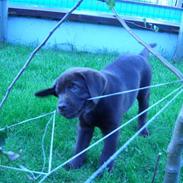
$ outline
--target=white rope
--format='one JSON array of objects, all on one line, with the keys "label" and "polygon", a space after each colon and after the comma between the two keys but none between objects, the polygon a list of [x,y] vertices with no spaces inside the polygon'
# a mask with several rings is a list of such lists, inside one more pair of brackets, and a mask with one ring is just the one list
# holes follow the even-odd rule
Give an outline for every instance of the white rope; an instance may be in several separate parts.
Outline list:
[{"label": "white rope", "polygon": [[27,169],[23,169],[9,166],[0,165],[1,170],[2,169],[6,169],[18,171],[30,173],[38,174],[42,175],[46,175],[47,173],[36,171]]},{"label": "white rope", "polygon": [[131,122],[147,111],[151,109],[157,105],[162,102],[169,97],[175,93],[180,89],[183,87],[181,85],[180,87],[176,89],[154,104],[144,111],[140,113],[127,122],[111,132],[111,133],[108,134],[91,145],[79,153],[69,159],[55,168],[44,176],[40,181],[39,183],[41,183],[49,176],[53,173],[58,170],[71,161],[87,151],[98,144],[102,141],[104,140],[113,134],[117,131]]},{"label": "white rope", "polygon": [[53,147],[54,136],[55,128],[55,124],[56,110],[53,115],[52,130],[51,138],[50,147],[50,153],[49,160],[48,173],[51,171],[52,165],[52,161]]},{"label": "white rope", "polygon": [[45,117],[54,113],[56,111],[53,111],[48,113],[32,118],[19,122],[15,124],[13,124],[4,128],[1,128],[0,131],[5,129],[9,129],[17,126],[20,125],[24,124],[31,121],[39,119]]},{"label": "white rope", "polygon": [[110,94],[103,95],[90,98],[87,100],[92,100],[104,98],[118,95],[122,95],[123,94],[132,92],[141,90],[151,88],[159,87],[172,84],[174,83],[178,83],[183,81],[183,80],[175,80],[177,81],[173,81],[159,84],[151,85],[144,87],[142,87],[134,89],[124,91],[112,93]]},{"label": "white rope", "polygon": [[131,137],[124,145],[109,158],[103,165],[88,178],[85,182],[85,183],[89,183],[93,180],[106,168],[108,164],[112,162],[132,141],[149,125],[155,120],[157,116],[158,116],[166,109],[167,109],[170,104],[183,92],[183,89],[179,91],[171,100],[166,103],[164,107],[155,114],[146,124]]},{"label": "white rope", "polygon": [[[56,168],[59,168],[60,168],[66,164],[73,159],[77,157],[88,150],[102,141],[107,138],[114,133],[122,128],[127,125],[136,118],[152,108],[153,107],[161,102],[171,95],[171,93],[165,97],[154,104],[144,111],[116,129],[109,134],[105,136],[101,139],[87,148],[70,159],[61,165]],[[131,90],[127,91],[119,92],[107,95],[90,98],[89,100],[111,96],[118,95],[125,93],[131,92],[144,89],[155,87],[162,86],[179,82],[183,81],[182,80],[178,80],[176,81],[175,81],[159,84],[149,86],[141,88]],[[26,120],[20,122],[6,127],[7,129],[15,127],[19,125],[21,125],[31,121],[45,117],[52,114],[54,115],[53,124],[55,127],[55,119],[56,111],[54,111]],[[47,177],[47,175],[53,173],[53,170],[56,171],[55,169],[51,170],[52,157],[53,147],[54,132],[54,128],[52,125],[52,134],[50,148],[50,153],[49,164],[48,173],[42,173],[45,174]],[[24,170],[13,167],[3,166],[5,165],[0,165],[1,168],[8,168],[16,170],[24,171],[24,172],[36,173],[38,171],[25,171]],[[47,130],[47,127],[50,121],[50,119],[45,129],[45,131],[43,135],[42,142],[43,161],[45,161],[45,153],[43,145],[43,138],[45,138],[45,134]],[[181,87],[173,91],[173,93],[180,89]],[[45,163],[43,163],[43,167],[42,170],[44,169],[45,165]],[[6,128],[1,128],[0,130],[2,130]],[[38,175],[38,177],[36,179],[40,177]]]},{"label": "white rope", "polygon": [[[48,128],[48,127],[50,123],[53,119],[53,116],[51,116],[51,117],[47,123],[45,127],[44,133],[43,133],[41,146],[43,159],[43,164],[41,172],[43,172],[45,168],[46,160],[46,156],[45,149],[44,144],[45,146],[44,142],[45,144],[44,140],[45,142],[45,138]],[[41,175],[39,175],[33,179],[37,180],[39,178],[40,178]]]},{"label": "white rope", "polygon": [[[9,166],[0,165],[1,168],[12,169],[12,170],[16,170],[28,173],[39,174],[37,177],[34,177],[34,180],[38,180],[36,179],[40,178],[40,176],[45,174],[47,173],[43,173],[45,167],[46,161],[46,155],[44,147],[44,142],[48,127],[50,123],[53,118],[52,115],[51,117],[47,123],[45,127],[44,133],[43,133],[41,146],[42,150],[43,160],[43,164],[41,172],[29,170],[26,166],[24,169],[22,168],[11,167]],[[36,116],[36,120],[37,119],[40,119],[38,118]],[[34,120],[35,118],[31,118]],[[53,115],[55,114],[54,112]],[[41,116],[43,116],[42,114]]]}]

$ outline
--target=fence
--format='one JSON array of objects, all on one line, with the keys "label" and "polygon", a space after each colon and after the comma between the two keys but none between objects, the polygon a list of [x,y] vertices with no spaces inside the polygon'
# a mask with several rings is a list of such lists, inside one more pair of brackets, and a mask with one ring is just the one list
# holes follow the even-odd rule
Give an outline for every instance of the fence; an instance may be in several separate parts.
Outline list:
[{"label": "fence", "polygon": [[[73,0],[68,1],[66,0],[61,1],[53,0],[44,0],[46,1],[40,0],[10,0],[10,2],[15,4],[30,5],[39,6],[56,7],[60,7],[71,8],[74,4],[77,1]],[[154,4],[159,5],[171,6],[173,7],[178,6],[179,2],[180,1],[174,0],[131,0],[131,2],[144,3]],[[88,1],[90,0],[86,1],[85,1],[83,5],[79,8],[82,8],[82,6],[90,7],[93,6],[95,10],[96,9],[99,7],[100,7],[100,3],[97,3],[96,5],[96,0]],[[124,2],[128,2],[130,1],[124,0]],[[117,0],[117,2],[121,1],[123,0]]]},{"label": "fence", "polygon": [[[181,21],[181,17],[182,13],[181,9],[175,8],[175,4],[176,4],[175,0],[146,0],[126,1],[118,0],[116,3],[116,9],[121,16],[123,16],[136,19],[140,18],[143,19],[152,19],[158,21],[166,22],[170,24],[174,24],[179,25]],[[43,1],[33,0],[9,0],[9,5],[11,6],[34,7],[41,8],[45,9],[52,8],[52,11],[57,10],[70,9],[74,5],[76,1],[74,0],[64,0],[60,1],[52,0],[54,1],[48,0]],[[106,5],[106,4],[98,0],[85,0],[82,5],[78,8],[79,11],[83,11],[87,14],[89,12],[94,12],[99,14],[97,15],[104,14],[111,14],[111,12],[107,6]],[[157,6],[159,5],[170,5],[168,6]]]}]

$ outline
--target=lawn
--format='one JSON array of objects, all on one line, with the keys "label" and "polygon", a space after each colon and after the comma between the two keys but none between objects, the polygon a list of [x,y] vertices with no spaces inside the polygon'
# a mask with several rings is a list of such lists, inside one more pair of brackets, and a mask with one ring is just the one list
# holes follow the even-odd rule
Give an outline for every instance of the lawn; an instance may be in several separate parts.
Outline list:
[{"label": "lawn", "polygon": [[[16,123],[23,120],[38,116],[45,113],[55,110],[56,104],[56,98],[52,97],[42,100],[34,97],[34,92],[40,89],[50,86],[56,77],[67,68],[78,66],[91,67],[99,70],[112,61],[117,55],[108,53],[104,54],[96,54],[76,52],[67,52],[56,50],[44,50],[39,52],[30,65],[27,70],[19,80],[11,93],[9,98],[0,112],[0,127]],[[175,120],[182,104],[183,95],[181,94],[173,104],[152,123],[149,127],[150,134],[147,138],[139,137],[117,158],[112,173],[107,173],[100,179],[95,180],[98,183],[134,183],[151,182],[156,159],[159,152],[162,153],[156,181],[158,183],[162,182],[164,174],[166,159],[166,151],[171,135]],[[0,164],[10,166],[18,167],[22,165],[32,170],[41,171],[43,159],[42,158],[41,141],[45,126],[49,120],[49,116],[40,120],[36,120],[17,127],[8,132],[8,136],[6,146],[6,150],[11,150],[20,154],[20,158],[13,162],[8,161],[5,156],[0,156]],[[23,65],[28,57],[33,48],[20,46],[6,45],[0,44],[0,100],[3,96],[7,87]],[[77,119],[69,120],[57,115],[56,120],[55,135],[53,157],[53,168],[61,164],[72,156],[76,137]],[[70,183],[75,182],[79,183],[83,182],[97,169],[99,156],[103,145],[101,143],[89,151],[86,163],[81,169],[77,170],[68,171],[61,169],[48,178],[45,182],[51,183],[64,182]],[[161,83],[178,79],[174,75],[163,66],[155,58],[151,57],[150,62],[153,69],[153,84]],[[0,183],[24,183],[31,182],[25,173],[11,170],[6,170],[0,169]],[[150,103],[151,105],[181,85],[179,83],[159,88],[155,88],[151,89],[151,94]],[[122,146],[126,140],[130,138],[134,133],[138,122],[134,121],[133,123],[121,130],[120,141],[118,147]],[[130,119],[138,113],[136,103],[126,115],[125,113],[124,122]],[[49,153],[51,125],[49,125],[45,140],[46,153],[47,157]],[[165,102],[160,105],[149,112],[149,119],[164,106]],[[101,135],[100,131],[96,128],[92,143],[100,139]],[[183,63],[175,65],[183,71]]]}]

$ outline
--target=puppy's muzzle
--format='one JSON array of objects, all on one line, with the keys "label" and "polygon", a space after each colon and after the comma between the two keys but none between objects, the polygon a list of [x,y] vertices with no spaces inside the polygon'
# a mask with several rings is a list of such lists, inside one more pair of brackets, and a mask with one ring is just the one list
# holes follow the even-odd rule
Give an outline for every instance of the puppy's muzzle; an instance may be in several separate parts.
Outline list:
[{"label": "puppy's muzzle", "polygon": [[64,116],[64,117],[69,119],[73,118],[77,116],[79,112],[74,110],[75,109],[70,108],[72,107],[70,106],[69,105],[65,103],[62,103],[58,105],[57,110],[58,111],[60,115]]},{"label": "puppy's muzzle", "polygon": [[68,109],[67,105],[63,103],[64,104],[60,104],[58,107],[58,111],[62,113],[63,111],[63,113],[67,111]]}]

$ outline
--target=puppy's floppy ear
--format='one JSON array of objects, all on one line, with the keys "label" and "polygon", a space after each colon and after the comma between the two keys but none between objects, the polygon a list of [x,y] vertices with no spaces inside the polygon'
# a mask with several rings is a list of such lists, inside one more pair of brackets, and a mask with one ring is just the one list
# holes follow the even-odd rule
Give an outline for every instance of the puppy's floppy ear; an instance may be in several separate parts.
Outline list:
[{"label": "puppy's floppy ear", "polygon": [[53,95],[57,97],[59,96],[56,94],[55,88],[55,84],[53,87],[42,90],[39,91],[35,93],[35,96],[40,97],[44,97],[48,96]]},{"label": "puppy's floppy ear", "polygon": [[[99,96],[103,94],[107,84],[107,80],[105,76],[105,74],[104,76],[101,72],[94,70],[87,70],[85,71],[80,73],[83,77],[86,83],[90,96],[93,97]],[[99,100],[97,99],[95,99],[93,100],[94,104],[97,104]]]}]

